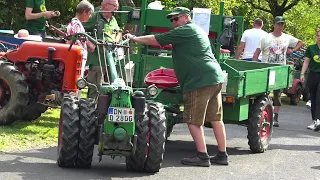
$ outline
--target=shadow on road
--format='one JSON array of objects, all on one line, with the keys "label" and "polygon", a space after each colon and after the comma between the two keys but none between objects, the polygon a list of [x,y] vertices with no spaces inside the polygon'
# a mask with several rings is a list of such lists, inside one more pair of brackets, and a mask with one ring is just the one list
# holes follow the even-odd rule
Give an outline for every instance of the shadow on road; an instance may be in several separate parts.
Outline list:
[{"label": "shadow on road", "polygon": [[[15,159],[0,162],[1,166],[0,172],[12,172],[19,173],[23,179],[46,179],[51,176],[53,177],[58,174],[60,179],[68,179],[69,174],[77,173],[79,177],[83,177],[85,179],[92,177],[100,177],[104,179],[110,179],[114,177],[121,178],[140,177],[144,177],[152,175],[147,173],[137,173],[127,172],[125,168],[125,157],[112,159],[110,157],[104,156],[100,164],[98,161],[98,157],[95,152],[92,168],[88,169],[59,168],[56,164],[56,159],[57,151],[56,147],[50,148],[42,149],[19,153],[3,153],[3,155],[10,155],[16,158]],[[196,152],[194,143],[190,141],[172,141],[168,140],[166,144],[166,150],[163,163],[161,168],[180,167],[188,167],[180,164],[180,160],[184,157],[194,156]],[[250,154],[250,150],[240,150],[237,148],[228,148],[229,155],[245,155]],[[213,145],[208,145],[208,151],[212,153],[211,155],[217,152],[217,146]],[[32,159],[37,162],[30,162],[30,159]]]}]

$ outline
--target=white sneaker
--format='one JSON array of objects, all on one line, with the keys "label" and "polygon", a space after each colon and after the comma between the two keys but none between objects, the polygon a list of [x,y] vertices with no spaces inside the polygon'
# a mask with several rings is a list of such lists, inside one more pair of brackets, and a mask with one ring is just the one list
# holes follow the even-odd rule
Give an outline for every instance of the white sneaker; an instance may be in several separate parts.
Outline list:
[{"label": "white sneaker", "polygon": [[306,107],[310,109],[311,107],[311,101],[310,100],[306,103]]},{"label": "white sneaker", "polygon": [[319,131],[320,129],[320,120],[318,118],[315,123],[315,127],[314,131]]},{"label": "white sneaker", "polygon": [[313,120],[312,124],[307,127],[307,129],[314,130],[315,130],[316,124],[316,120]]}]

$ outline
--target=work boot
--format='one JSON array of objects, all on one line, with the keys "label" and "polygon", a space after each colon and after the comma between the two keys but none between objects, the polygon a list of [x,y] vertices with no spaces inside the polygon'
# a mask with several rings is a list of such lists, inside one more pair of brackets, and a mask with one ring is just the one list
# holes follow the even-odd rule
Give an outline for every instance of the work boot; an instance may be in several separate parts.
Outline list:
[{"label": "work boot", "polygon": [[211,156],[210,158],[210,162],[215,164],[224,165],[228,165],[228,156],[226,152],[218,152],[215,156]]},{"label": "work boot", "polygon": [[319,131],[320,129],[320,120],[318,118],[315,123],[315,127],[314,131]]},{"label": "work boot", "polygon": [[195,166],[208,167],[211,165],[209,158],[209,155],[207,153],[199,152],[198,152],[196,156],[189,158],[183,158],[181,161],[182,164]]},{"label": "work boot", "polygon": [[273,126],[275,127],[279,127],[278,116],[278,114],[276,113],[274,113],[274,117]]}]

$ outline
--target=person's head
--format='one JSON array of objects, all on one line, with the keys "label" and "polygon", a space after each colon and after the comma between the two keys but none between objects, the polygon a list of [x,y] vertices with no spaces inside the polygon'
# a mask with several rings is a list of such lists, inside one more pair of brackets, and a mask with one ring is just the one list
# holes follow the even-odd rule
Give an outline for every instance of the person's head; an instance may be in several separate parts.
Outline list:
[{"label": "person's head", "polygon": [[76,15],[80,18],[78,19],[82,22],[87,22],[88,20],[91,16],[91,15],[94,11],[94,7],[90,2],[86,0],[82,0],[81,3],[80,1],[76,8]]},{"label": "person's head", "polygon": [[182,7],[176,7],[171,13],[167,15],[167,18],[172,22],[174,27],[176,27],[184,25],[191,20],[190,14],[190,10],[188,8]]},{"label": "person's head", "polygon": [[254,20],[253,25],[255,28],[262,28],[263,26],[263,20],[259,18],[258,18]]},{"label": "person's head", "polygon": [[274,32],[283,32],[285,25],[285,18],[281,16],[276,16],[274,19]]},{"label": "person's head", "polygon": [[[118,0],[103,0],[101,3],[101,10],[104,11],[117,11],[119,7],[119,5]],[[112,15],[112,13],[103,13],[105,17],[111,17]]]}]

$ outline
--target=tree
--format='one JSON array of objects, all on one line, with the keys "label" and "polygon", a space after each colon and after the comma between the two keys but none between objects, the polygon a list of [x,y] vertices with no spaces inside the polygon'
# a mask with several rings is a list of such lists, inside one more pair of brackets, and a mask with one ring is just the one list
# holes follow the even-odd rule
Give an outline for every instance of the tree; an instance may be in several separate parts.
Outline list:
[{"label": "tree", "polygon": [[[297,5],[301,0],[283,0],[282,3],[278,2],[278,0],[245,0],[247,4],[248,2],[253,8],[261,10],[267,12],[271,13],[273,16],[274,17],[279,16],[283,16],[284,13],[289,10],[293,7]],[[267,8],[261,4],[265,4],[267,3],[269,8]]]}]

